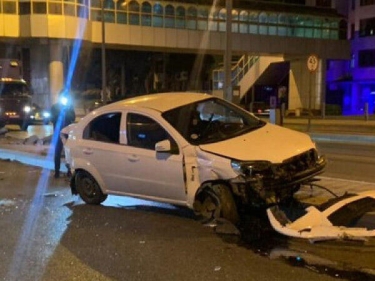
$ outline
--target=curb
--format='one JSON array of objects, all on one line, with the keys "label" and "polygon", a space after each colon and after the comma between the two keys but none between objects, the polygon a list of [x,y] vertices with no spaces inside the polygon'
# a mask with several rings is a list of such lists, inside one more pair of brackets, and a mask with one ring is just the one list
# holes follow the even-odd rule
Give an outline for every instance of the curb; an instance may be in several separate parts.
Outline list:
[{"label": "curb", "polygon": [[310,136],[314,141],[323,142],[346,143],[357,144],[375,145],[375,136],[365,135],[348,135],[338,134],[316,133],[309,133]]}]

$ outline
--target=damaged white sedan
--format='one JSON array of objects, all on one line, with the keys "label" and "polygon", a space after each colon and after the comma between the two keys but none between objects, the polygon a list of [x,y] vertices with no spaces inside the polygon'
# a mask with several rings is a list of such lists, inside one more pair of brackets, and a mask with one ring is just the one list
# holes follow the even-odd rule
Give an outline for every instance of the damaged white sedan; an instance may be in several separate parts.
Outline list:
[{"label": "damaged white sedan", "polygon": [[66,159],[73,171],[71,186],[73,194],[78,194],[88,204],[101,204],[109,194],[129,196],[186,206],[194,210],[199,217],[206,221],[221,217],[236,223],[239,213],[245,206],[274,203],[290,197],[298,190],[301,184],[306,184],[323,171],[326,163],[325,158],[319,155],[314,144],[308,135],[264,122],[250,113],[231,103],[208,94],[188,93],[165,93],[137,97],[106,105],[91,112],[78,123],[65,128],[62,133],[64,143]]},{"label": "damaged white sedan", "polygon": [[[267,209],[267,214],[272,227],[278,232],[284,235],[292,237],[308,239],[312,242],[340,239],[345,240],[362,240],[371,237],[375,237],[375,220],[375,191],[368,191],[357,194],[347,194],[328,201],[320,206],[308,206],[299,212],[296,207],[292,209],[293,217],[288,212],[288,210],[276,205]],[[365,216],[373,223],[365,223]]]}]

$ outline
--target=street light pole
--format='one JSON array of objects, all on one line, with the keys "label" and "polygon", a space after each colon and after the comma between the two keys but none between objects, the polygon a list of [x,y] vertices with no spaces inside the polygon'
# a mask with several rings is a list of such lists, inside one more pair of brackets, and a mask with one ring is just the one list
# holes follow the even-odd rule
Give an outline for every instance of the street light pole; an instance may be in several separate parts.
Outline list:
[{"label": "street light pole", "polygon": [[101,53],[102,73],[102,100],[105,105],[107,103],[107,99],[106,84],[107,84],[106,77],[106,58],[105,39],[105,27],[104,8],[104,1],[106,0],[100,0],[101,2],[101,27],[102,31],[101,45]]},{"label": "street light pole", "polygon": [[231,71],[232,49],[232,0],[226,0],[226,42],[225,46],[224,63],[224,72],[225,76],[224,85],[224,98],[228,101],[232,101],[233,97],[232,96],[232,79]]}]

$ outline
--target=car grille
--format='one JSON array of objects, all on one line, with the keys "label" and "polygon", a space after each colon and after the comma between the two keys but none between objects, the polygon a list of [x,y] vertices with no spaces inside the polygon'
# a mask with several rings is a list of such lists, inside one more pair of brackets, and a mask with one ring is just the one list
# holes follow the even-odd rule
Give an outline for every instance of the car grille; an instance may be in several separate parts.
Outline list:
[{"label": "car grille", "polygon": [[317,164],[318,160],[318,152],[314,149],[310,149],[310,150],[285,160],[281,164],[277,164],[272,167],[273,173],[276,178],[280,178],[292,180],[296,175],[315,168]]}]

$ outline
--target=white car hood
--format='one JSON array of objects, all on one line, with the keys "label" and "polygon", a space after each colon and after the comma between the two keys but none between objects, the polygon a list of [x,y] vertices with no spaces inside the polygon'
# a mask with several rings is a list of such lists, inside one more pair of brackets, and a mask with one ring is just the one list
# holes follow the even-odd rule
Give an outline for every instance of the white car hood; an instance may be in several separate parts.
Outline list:
[{"label": "white car hood", "polygon": [[241,160],[267,160],[273,163],[280,163],[284,160],[299,154],[312,148],[315,148],[315,145],[307,134],[295,131],[268,123],[263,127],[245,134],[238,137],[215,143],[200,145],[200,148],[205,151],[224,156],[232,159]]}]

